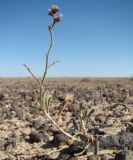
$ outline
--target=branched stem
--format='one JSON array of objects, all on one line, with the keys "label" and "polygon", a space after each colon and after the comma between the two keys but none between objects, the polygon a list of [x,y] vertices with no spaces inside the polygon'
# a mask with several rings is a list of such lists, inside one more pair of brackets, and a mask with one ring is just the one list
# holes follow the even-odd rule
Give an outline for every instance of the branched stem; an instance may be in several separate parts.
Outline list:
[{"label": "branched stem", "polygon": [[48,69],[52,67],[54,65],[60,61],[58,60],[55,61],[49,65],[48,64]]},{"label": "branched stem", "polygon": [[39,98],[40,104],[42,107],[42,86],[40,80],[35,76],[31,70],[27,65],[23,64],[23,66],[27,69],[30,74],[37,82],[39,86],[39,95],[40,93]]},{"label": "branched stem", "polygon": [[36,80],[39,85],[41,85],[40,81],[33,73],[29,67],[25,64],[22,65],[28,70],[28,71],[32,77]]}]

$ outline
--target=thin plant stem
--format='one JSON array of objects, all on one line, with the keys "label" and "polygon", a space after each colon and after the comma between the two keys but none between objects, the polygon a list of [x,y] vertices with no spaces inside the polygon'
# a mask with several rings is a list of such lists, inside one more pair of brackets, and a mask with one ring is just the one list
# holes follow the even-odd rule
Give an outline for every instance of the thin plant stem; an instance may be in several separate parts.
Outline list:
[{"label": "thin plant stem", "polygon": [[78,139],[66,132],[60,127],[59,126],[51,117],[45,110],[44,113],[51,122],[60,130],[63,134],[72,139],[76,141],[80,141]]},{"label": "thin plant stem", "polygon": [[46,54],[45,68],[45,70],[42,78],[41,85],[43,85],[44,81],[45,78],[47,73],[48,67],[49,58],[50,52],[52,48],[53,44],[53,38],[52,29],[49,29],[50,35],[50,46],[47,53]]}]

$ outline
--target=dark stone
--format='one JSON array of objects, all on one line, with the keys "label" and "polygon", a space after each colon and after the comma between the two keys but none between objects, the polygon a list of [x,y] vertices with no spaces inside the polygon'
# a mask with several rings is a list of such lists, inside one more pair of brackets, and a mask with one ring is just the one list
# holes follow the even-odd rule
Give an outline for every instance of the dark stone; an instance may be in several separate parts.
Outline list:
[{"label": "dark stone", "polygon": [[127,128],[126,129],[127,132],[129,132],[133,133],[133,124],[128,124]]},{"label": "dark stone", "polygon": [[65,97],[63,96],[59,96],[58,99],[61,103],[64,103],[65,99]]},{"label": "dark stone", "polygon": [[3,101],[5,98],[4,94],[0,93],[0,101]]},{"label": "dark stone", "polygon": [[113,135],[99,138],[100,147],[103,148],[115,147],[119,148],[132,147],[133,147],[133,135],[129,133],[123,132],[124,133],[120,133],[117,135]]},{"label": "dark stone", "polygon": [[37,132],[33,131],[31,131],[31,133],[29,135],[29,139],[27,141],[30,143],[35,143],[33,142],[37,143],[41,142],[42,138],[43,139],[42,135]]},{"label": "dark stone", "polygon": [[133,134],[131,133],[127,133],[126,132],[118,134],[120,146],[122,148],[129,147],[133,147]]},{"label": "dark stone", "polygon": [[58,132],[60,131],[57,131],[53,133],[54,139],[53,137],[52,143],[56,146],[60,146],[62,144],[66,144],[69,138],[64,135],[65,134]]},{"label": "dark stone", "polygon": [[106,132],[101,130],[100,129],[95,127],[92,127],[88,130],[95,135],[100,135],[101,136],[106,134]]},{"label": "dark stone", "polygon": [[120,152],[115,155],[115,159],[113,160],[133,160],[133,151],[123,151],[121,152]]},{"label": "dark stone", "polygon": [[46,155],[39,155],[41,156],[36,156],[31,159],[34,160],[54,160],[48,157],[50,156]]},{"label": "dark stone", "polygon": [[68,154],[73,157],[74,156],[77,154],[81,154],[79,153],[83,152],[82,155],[86,154],[87,150],[87,147],[85,150],[86,144],[87,146],[86,142],[82,141],[78,142],[80,141],[76,141],[71,145],[70,144],[69,148],[66,148],[60,152],[62,153],[60,154],[66,153],[64,154]]},{"label": "dark stone", "polygon": [[119,138],[117,135],[115,135],[111,136],[101,137],[99,140],[99,144],[101,148],[105,148],[114,147],[120,147]]},{"label": "dark stone", "polygon": [[69,160],[70,159],[70,155],[68,154],[67,154],[63,153],[65,154],[60,154],[56,160]]}]

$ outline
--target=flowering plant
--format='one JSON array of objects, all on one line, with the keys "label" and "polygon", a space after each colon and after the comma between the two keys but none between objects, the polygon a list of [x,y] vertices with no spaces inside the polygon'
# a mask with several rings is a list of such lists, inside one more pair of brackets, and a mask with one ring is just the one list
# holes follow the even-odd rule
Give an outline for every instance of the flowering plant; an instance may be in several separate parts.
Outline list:
[{"label": "flowering plant", "polygon": [[58,124],[58,123],[55,122],[50,115],[48,108],[49,108],[50,103],[51,95],[49,95],[49,93],[45,91],[43,91],[43,87],[46,76],[49,68],[59,61],[54,61],[53,63],[49,64],[49,58],[51,51],[51,50],[53,46],[53,35],[52,30],[55,24],[61,21],[62,17],[61,13],[58,17],[57,13],[60,9],[57,5],[53,5],[48,11],[48,15],[51,16],[52,16],[53,20],[52,18],[52,23],[48,25],[48,29],[50,33],[50,45],[47,52],[46,51],[45,65],[44,72],[42,77],[41,80],[35,76],[31,70],[28,66],[24,64],[24,66],[28,71],[30,74],[36,81],[39,86],[39,93],[40,91],[39,98],[40,110],[42,110],[45,115],[59,130],[64,134],[70,138],[74,140],[76,140],[76,138],[71,135],[63,130]]},{"label": "flowering plant", "polygon": [[61,13],[58,17],[57,14],[57,13],[60,9],[57,5],[53,5],[48,11],[49,11],[48,14],[48,15],[53,17],[53,21],[51,25],[50,23],[48,26],[49,30],[53,28],[55,24],[56,23],[60,22],[63,16]]}]

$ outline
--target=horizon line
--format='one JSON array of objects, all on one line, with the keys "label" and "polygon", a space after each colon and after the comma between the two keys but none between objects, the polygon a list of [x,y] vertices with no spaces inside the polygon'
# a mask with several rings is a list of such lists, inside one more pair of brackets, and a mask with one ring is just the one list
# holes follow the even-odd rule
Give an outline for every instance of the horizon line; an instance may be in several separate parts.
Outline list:
[{"label": "horizon line", "polygon": [[[49,77],[45,77],[48,78],[133,78],[133,76],[47,76]],[[32,76],[0,76],[0,78],[33,78],[34,79]],[[43,78],[41,76],[37,76],[37,78]]]}]

